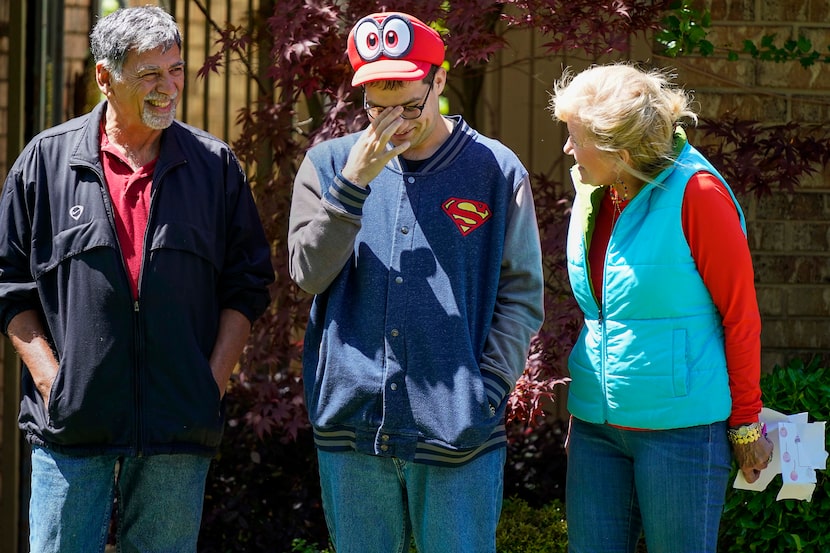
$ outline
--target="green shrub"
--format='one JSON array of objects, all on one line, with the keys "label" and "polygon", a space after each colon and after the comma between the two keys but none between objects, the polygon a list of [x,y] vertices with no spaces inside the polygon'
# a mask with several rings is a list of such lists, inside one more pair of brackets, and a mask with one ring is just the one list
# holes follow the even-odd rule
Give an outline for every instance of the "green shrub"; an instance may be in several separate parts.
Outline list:
[{"label": "green shrub", "polygon": [[291,553],[330,553],[332,552],[328,549],[319,550],[317,543],[309,544],[305,539],[297,538],[292,541],[292,546]]},{"label": "green shrub", "polygon": [[[826,469],[817,471],[817,483],[811,502],[791,500],[775,501],[782,484],[782,478],[778,474],[763,492],[736,490],[730,487],[736,472],[735,468],[727,494],[725,510],[721,525],[719,549],[720,553],[825,553],[830,551],[830,534],[827,530],[830,517],[830,480]],[[817,358],[806,365],[801,360],[794,360],[785,368],[775,367],[772,373],[761,380],[763,402],[766,407],[788,414],[809,412],[810,422],[830,420],[830,368],[820,368]]]},{"label": "green shrub", "polygon": [[564,506],[558,499],[540,508],[534,508],[522,499],[517,498],[505,499],[496,537],[497,553],[565,553],[567,549],[567,529],[565,518]]}]

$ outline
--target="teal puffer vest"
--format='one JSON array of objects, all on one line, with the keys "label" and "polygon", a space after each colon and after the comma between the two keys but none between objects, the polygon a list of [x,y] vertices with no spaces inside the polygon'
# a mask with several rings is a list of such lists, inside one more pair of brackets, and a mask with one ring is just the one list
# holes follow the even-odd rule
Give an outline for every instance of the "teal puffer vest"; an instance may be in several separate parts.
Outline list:
[{"label": "teal puffer vest", "polygon": [[[725,420],[730,415],[731,405],[721,317],[698,271],[683,232],[681,214],[684,193],[690,176],[703,170],[723,179],[712,165],[679,134],[680,150],[676,162],[640,191],[621,214],[611,235],[604,266],[602,299],[598,303],[591,286],[587,257],[594,220],[604,190],[581,183],[577,171],[573,171],[576,194],[567,245],[569,275],[573,291],[586,321],[569,359],[571,378],[568,401],[569,410],[576,418],[595,423],[608,423],[631,428],[656,429],[682,428]],[[745,220],[738,202],[727,185],[745,233]]]}]

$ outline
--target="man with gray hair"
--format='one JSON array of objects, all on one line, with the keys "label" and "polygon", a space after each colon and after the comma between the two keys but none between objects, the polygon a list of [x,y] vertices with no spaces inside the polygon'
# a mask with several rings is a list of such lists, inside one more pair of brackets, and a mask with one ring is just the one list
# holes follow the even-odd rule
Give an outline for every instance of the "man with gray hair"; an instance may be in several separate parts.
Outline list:
[{"label": "man with gray hair", "polygon": [[25,148],[8,174],[0,201],[0,331],[7,333],[24,364],[19,425],[32,447],[32,493],[30,507],[30,550],[39,553],[104,551],[114,498],[118,498],[117,540],[120,552],[195,552],[207,470],[221,439],[224,422],[223,393],[255,320],[267,308],[273,273],[268,246],[245,175],[227,144],[208,134],[174,120],[185,79],[180,33],[172,17],[158,7],[121,9],[99,21],[90,35],[98,86],[105,99],[88,114],[41,133]]}]

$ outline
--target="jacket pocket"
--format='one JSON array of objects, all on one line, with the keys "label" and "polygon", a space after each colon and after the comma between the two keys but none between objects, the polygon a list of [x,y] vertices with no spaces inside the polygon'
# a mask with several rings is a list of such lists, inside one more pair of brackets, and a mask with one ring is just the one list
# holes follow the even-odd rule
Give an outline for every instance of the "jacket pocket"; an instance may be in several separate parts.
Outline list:
[{"label": "jacket pocket", "polygon": [[216,272],[220,271],[224,263],[224,245],[220,244],[215,232],[208,228],[201,228],[190,224],[174,222],[165,222],[155,228],[151,246],[151,251],[174,250],[188,253],[199,257],[211,264]]},{"label": "jacket pocket", "polygon": [[48,242],[34,237],[32,251],[31,268],[34,278],[38,279],[68,259],[93,249],[101,247],[108,247],[117,251],[117,245],[113,238],[110,226],[106,221],[96,219],[88,223],[76,226],[60,231],[53,236],[49,236]]}]

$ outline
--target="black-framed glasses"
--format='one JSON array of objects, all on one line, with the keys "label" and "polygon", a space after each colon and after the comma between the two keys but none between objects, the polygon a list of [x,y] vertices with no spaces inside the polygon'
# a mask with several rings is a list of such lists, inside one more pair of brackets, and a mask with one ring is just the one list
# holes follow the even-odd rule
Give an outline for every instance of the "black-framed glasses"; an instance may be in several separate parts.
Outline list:
[{"label": "black-framed glasses", "polygon": [[[401,106],[403,111],[400,117],[406,120],[412,120],[420,117],[425,107],[430,93],[433,87],[434,80],[430,82],[430,83],[427,91],[422,103],[420,105],[408,106]],[[366,99],[366,94],[364,88],[364,109],[371,120],[381,115],[382,112],[390,106],[368,106]]]}]

